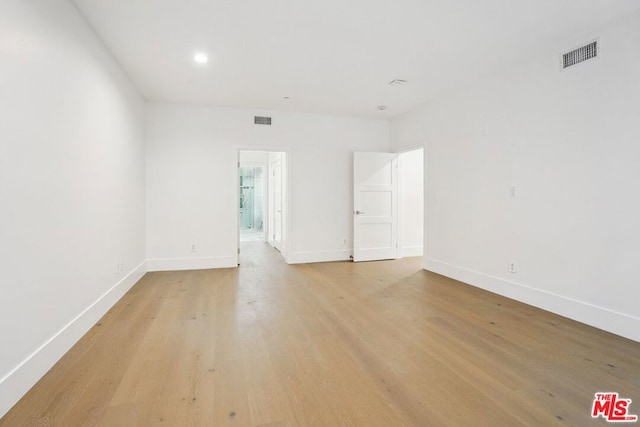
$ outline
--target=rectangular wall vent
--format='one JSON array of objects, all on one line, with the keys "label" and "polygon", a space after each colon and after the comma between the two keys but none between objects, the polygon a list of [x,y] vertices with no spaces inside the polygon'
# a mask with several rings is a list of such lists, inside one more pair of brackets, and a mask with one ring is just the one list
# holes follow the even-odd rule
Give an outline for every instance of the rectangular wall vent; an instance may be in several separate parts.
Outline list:
[{"label": "rectangular wall vent", "polygon": [[254,124],[265,125],[271,125],[272,123],[272,119],[271,117],[261,116],[254,116]]},{"label": "rectangular wall vent", "polygon": [[562,69],[565,69],[598,56],[598,41],[596,40],[585,45],[565,53],[562,56]]}]

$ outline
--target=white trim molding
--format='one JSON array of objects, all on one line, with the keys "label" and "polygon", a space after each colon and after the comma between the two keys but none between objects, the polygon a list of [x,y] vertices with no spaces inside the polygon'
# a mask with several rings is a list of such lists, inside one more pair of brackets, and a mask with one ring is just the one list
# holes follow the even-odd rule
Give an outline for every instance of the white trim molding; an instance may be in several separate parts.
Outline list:
[{"label": "white trim molding", "polygon": [[237,267],[237,256],[230,256],[208,257],[180,258],[152,259],[147,260],[147,271],[151,272],[164,271],[196,270],[205,269],[228,268],[233,268]]},{"label": "white trim molding", "polygon": [[312,263],[338,261],[347,261],[351,259],[352,249],[338,249],[340,250],[320,251],[292,252],[288,253],[286,260],[288,264]]},{"label": "white trim molding", "polygon": [[135,268],[57,332],[7,374],[0,379],[0,418],[10,410],[69,350],[87,333],[99,319],[121,299],[123,295],[131,289],[146,273],[145,261]]},{"label": "white trim molding", "polygon": [[640,319],[630,315],[618,312],[599,306],[542,290],[519,283],[486,274],[433,259],[425,257],[423,266],[425,270],[431,271],[471,285],[539,308],[597,328],[632,340],[640,342]]},{"label": "white trim molding", "polygon": [[409,246],[407,247],[401,247],[400,250],[400,256],[401,258],[408,257],[422,257],[423,255],[423,246]]}]

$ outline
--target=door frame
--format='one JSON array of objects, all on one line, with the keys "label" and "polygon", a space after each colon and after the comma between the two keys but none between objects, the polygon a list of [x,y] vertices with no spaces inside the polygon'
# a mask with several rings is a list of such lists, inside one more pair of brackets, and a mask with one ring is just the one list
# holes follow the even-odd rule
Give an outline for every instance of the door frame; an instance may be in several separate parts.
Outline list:
[{"label": "door frame", "polygon": [[[283,230],[283,239],[282,241],[283,251],[280,252],[286,263],[289,263],[289,258],[291,238],[291,228],[293,213],[292,204],[292,167],[293,157],[291,147],[281,146],[241,145],[235,145],[235,160],[234,169],[235,179],[233,180],[235,197],[233,206],[234,216],[234,228],[236,235],[236,264],[240,266],[240,248],[239,199],[240,195],[239,184],[239,175],[240,153],[243,151],[250,151],[272,153],[285,153],[285,160],[284,171],[286,175],[283,183],[286,199],[284,204],[286,211],[286,219],[282,222]],[[268,189],[271,170],[267,161],[266,180],[265,184]],[[268,206],[270,194],[266,194],[265,202],[267,207],[265,210],[268,216]]]}]

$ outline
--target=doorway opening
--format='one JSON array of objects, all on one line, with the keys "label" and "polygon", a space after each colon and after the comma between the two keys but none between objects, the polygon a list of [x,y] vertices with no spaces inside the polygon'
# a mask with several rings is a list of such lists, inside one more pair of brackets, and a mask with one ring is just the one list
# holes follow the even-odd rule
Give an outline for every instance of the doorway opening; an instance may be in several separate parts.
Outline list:
[{"label": "doorway opening", "polygon": [[424,148],[397,153],[354,152],[354,179],[353,183],[354,247],[353,260],[357,262],[400,258],[423,255],[424,219]]},{"label": "doorway opening", "polygon": [[265,194],[265,166],[248,166],[241,163],[239,175],[239,206],[240,242],[257,241],[265,241],[265,227],[264,223],[265,213],[264,192]]},{"label": "doorway opening", "polygon": [[241,265],[241,258],[248,262],[253,254],[264,252],[265,248],[276,249],[286,260],[287,224],[289,219],[288,210],[288,164],[286,151],[265,151],[239,149],[238,154],[238,264]]},{"label": "doorway opening", "polygon": [[424,155],[424,147],[402,152],[398,154],[399,170],[399,204],[398,257],[422,257],[424,250]]}]

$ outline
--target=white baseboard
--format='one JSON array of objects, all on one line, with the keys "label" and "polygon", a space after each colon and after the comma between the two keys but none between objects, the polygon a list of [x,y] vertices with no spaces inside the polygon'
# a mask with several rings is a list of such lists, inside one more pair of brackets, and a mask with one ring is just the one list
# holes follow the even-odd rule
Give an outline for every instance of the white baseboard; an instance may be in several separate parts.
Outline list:
[{"label": "white baseboard", "polygon": [[0,418],[28,392],[62,357],[130,288],[144,276],[146,271],[144,262],[128,274],[44,343],[5,376],[0,379]]},{"label": "white baseboard", "polygon": [[640,342],[640,318],[621,313],[596,305],[566,297],[518,283],[425,257],[423,267],[428,270],[495,293],[563,316],[629,339]]},{"label": "white baseboard", "polygon": [[408,247],[401,247],[400,252],[400,256],[401,258],[408,257],[414,257],[423,256],[423,246],[410,246]]},{"label": "white baseboard", "polygon": [[183,258],[157,259],[151,259],[147,260],[147,271],[153,272],[160,271],[196,270],[203,269],[228,268],[233,268],[237,267],[237,257],[231,256],[223,256],[221,257]]},{"label": "white baseboard", "polygon": [[321,251],[294,252],[288,253],[287,262],[289,264],[310,263],[323,262],[340,261],[349,260],[352,253],[352,249],[339,249],[341,250]]}]

